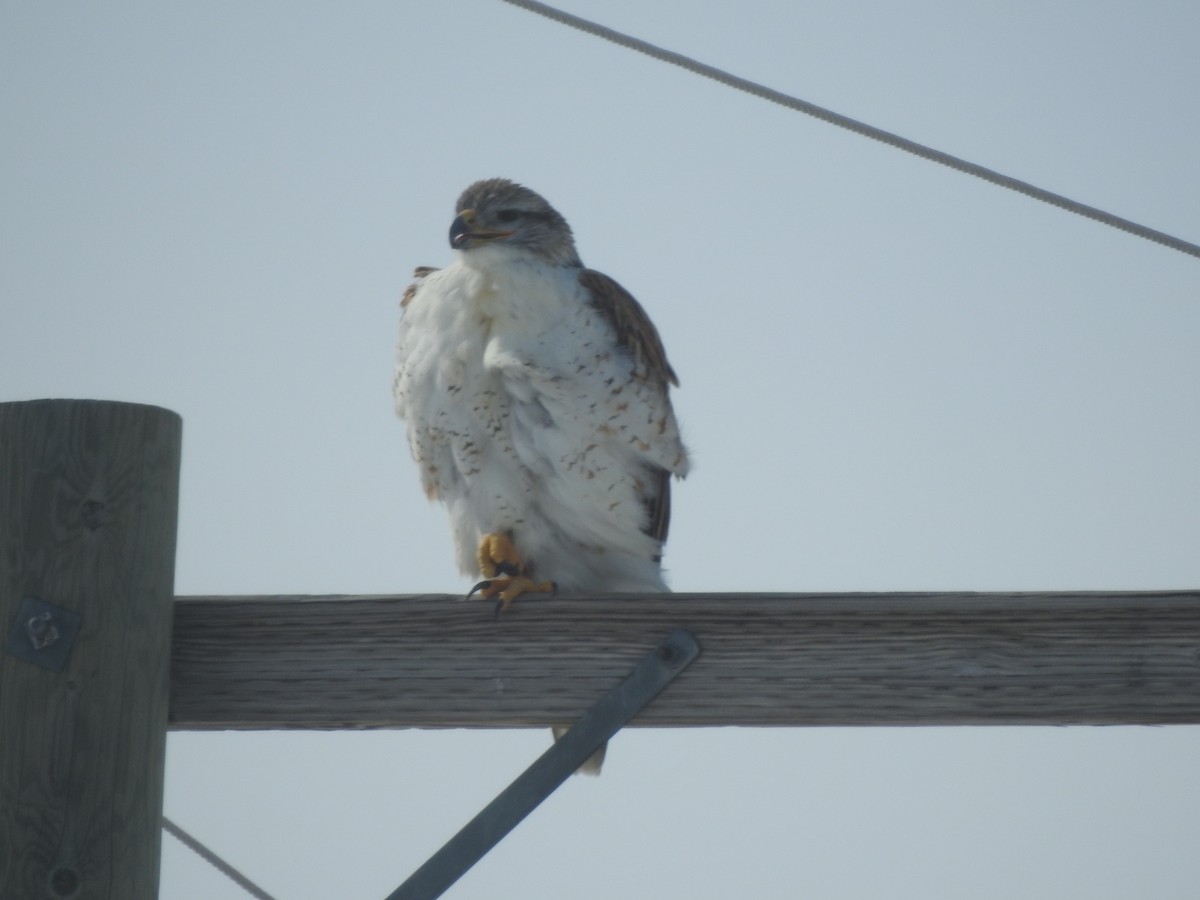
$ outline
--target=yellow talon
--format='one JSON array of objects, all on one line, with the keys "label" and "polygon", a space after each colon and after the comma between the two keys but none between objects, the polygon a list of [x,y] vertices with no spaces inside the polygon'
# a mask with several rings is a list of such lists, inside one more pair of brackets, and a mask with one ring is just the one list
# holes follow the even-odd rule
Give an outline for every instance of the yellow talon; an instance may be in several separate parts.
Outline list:
[{"label": "yellow talon", "polygon": [[553,594],[557,588],[552,581],[536,582],[522,575],[512,576],[502,575],[476,584],[469,597],[476,594],[485,599],[497,598],[497,613],[507,611],[515,599],[527,593],[542,593]]},{"label": "yellow talon", "polygon": [[479,544],[477,558],[481,574],[487,579],[476,585],[468,595],[468,599],[477,593],[484,599],[497,599],[497,614],[508,609],[516,598],[526,593],[555,593],[556,587],[552,581],[535,582],[524,574],[524,565],[507,532],[485,534]]}]

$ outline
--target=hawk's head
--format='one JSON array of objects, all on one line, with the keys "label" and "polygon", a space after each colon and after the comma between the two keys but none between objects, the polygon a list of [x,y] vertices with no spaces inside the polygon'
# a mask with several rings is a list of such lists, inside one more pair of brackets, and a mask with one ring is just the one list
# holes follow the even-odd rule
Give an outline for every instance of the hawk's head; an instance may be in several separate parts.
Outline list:
[{"label": "hawk's head", "polygon": [[458,199],[456,210],[458,214],[451,225],[449,237],[453,249],[467,251],[483,246],[511,247],[514,251],[530,253],[552,264],[571,266],[582,266],[576,250],[571,230],[565,219],[538,194],[509,180],[497,178],[479,181],[467,188]]}]

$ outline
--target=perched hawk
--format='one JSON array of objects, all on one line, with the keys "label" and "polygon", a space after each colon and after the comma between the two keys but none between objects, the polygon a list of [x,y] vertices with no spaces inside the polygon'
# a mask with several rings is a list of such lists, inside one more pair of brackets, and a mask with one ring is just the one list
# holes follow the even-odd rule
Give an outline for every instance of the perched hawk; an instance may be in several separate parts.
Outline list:
[{"label": "perched hawk", "polygon": [[489,179],[470,185],[459,198],[449,237],[455,260],[444,269],[420,268],[404,296],[394,394],[426,494],[448,506],[460,570],[484,579],[477,589],[504,609],[523,592],[666,592],[660,563],[670,519],[670,478],[684,476],[690,466],[668,395],[676,380],[656,330],[640,304],[613,279],[582,266],[568,222],[538,194],[506,179]]}]

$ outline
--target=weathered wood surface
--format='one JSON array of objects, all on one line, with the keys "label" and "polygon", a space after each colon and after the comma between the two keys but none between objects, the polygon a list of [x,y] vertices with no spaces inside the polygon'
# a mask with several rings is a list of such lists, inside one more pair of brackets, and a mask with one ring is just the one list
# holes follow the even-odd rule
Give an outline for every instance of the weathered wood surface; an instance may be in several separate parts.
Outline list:
[{"label": "weathered wood surface", "polygon": [[[0,404],[0,897],[146,900],[157,896],[181,428],[180,417],[167,410],[125,403],[56,400]],[[9,639],[27,626],[16,615],[24,597],[38,598],[80,615],[80,627],[62,671],[48,670],[4,650]]]},{"label": "weathered wood surface", "polygon": [[495,622],[490,604],[447,596],[179,598],[177,605],[172,674],[171,727],[178,729],[240,728],[525,727],[570,721],[618,681],[675,625],[687,626],[701,642],[702,656],[634,722],[643,726],[950,725],[985,724],[1156,724],[1200,722],[1200,591],[1154,593],[727,595],[522,599]]}]

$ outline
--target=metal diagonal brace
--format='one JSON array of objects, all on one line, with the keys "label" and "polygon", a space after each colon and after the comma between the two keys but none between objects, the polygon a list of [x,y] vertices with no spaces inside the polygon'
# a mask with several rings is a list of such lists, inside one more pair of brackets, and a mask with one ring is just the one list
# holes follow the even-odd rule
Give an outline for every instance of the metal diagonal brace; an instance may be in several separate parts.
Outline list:
[{"label": "metal diagonal brace", "polygon": [[641,660],[627,678],[590,708],[566,734],[553,745],[386,899],[391,900],[433,900],[442,894],[582,765],[599,747],[635,716],[699,655],[700,647],[693,635],[684,628],[674,630],[652,651]]}]

